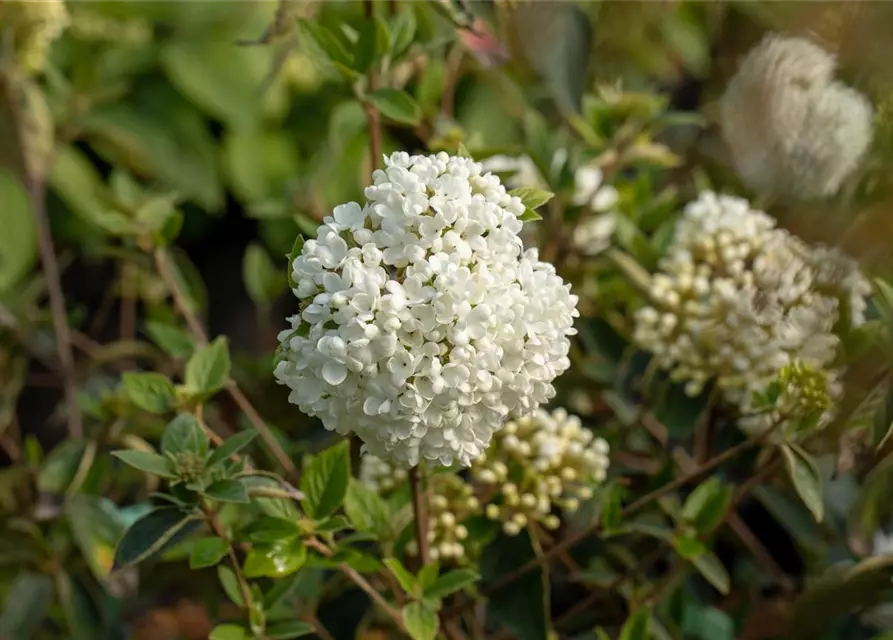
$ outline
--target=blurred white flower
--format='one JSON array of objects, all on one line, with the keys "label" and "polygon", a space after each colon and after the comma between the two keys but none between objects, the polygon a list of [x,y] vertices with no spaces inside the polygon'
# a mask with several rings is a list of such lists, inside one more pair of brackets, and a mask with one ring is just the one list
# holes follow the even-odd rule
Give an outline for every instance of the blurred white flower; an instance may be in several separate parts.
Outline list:
[{"label": "blurred white flower", "polygon": [[577,170],[575,174],[575,188],[572,201],[576,206],[587,206],[596,212],[607,212],[615,206],[619,197],[617,190],[612,186],[603,184],[604,176],[602,171],[598,167],[587,166]]},{"label": "blurred white flower", "polygon": [[509,196],[498,178],[470,159],[439,154],[425,157],[396,153],[385,159],[386,168],[373,173],[373,185],[366,188],[367,204],[350,203],[337,207],[290,265],[301,312],[289,319],[292,327],[279,335],[282,357],[275,370],[278,381],[292,389],[288,399],[309,414],[320,418],[327,429],[360,436],[368,452],[404,465],[415,465],[422,459],[466,466],[486,449],[492,436],[510,416],[528,413],[556,395],[551,381],[570,366],[568,354],[578,300],[550,265],[539,260],[536,250],[523,251],[519,235],[524,207],[519,198]]},{"label": "blurred white flower", "polygon": [[856,169],[872,139],[872,106],[864,96],[832,78],[836,63],[833,56],[806,39],[772,34],[763,39],[746,57],[720,100],[720,125],[734,164],[742,180],[752,189],[763,194],[816,198],[827,197],[837,192],[843,182]]},{"label": "blurred white flower", "polygon": [[616,224],[614,214],[609,212],[585,219],[576,226],[573,235],[573,243],[584,255],[595,255],[602,252],[610,246]]},{"label": "blurred white flower", "polygon": [[[754,392],[763,390],[785,366],[796,362],[827,373],[830,394],[837,389],[834,367],[840,341],[833,331],[840,316],[841,300],[847,300],[855,325],[862,321],[868,285],[853,262],[832,248],[812,248],[782,229],[776,228],[774,220],[761,211],[752,210],[746,200],[707,192],[688,205],[676,227],[674,239],[651,282],[652,303],[637,311],[634,338],[639,345],[654,354],[659,367],[670,371],[671,379],[686,383],[686,392],[696,396],[709,381],[714,379],[726,398],[748,412]],[[762,422],[742,426],[761,428]]]},{"label": "blurred white flower", "polygon": [[529,156],[524,155],[515,157],[503,155],[494,155],[481,162],[482,171],[503,174],[511,174],[505,181],[506,186],[511,189],[518,188],[537,188],[544,189],[548,186],[541,176],[538,169]]}]

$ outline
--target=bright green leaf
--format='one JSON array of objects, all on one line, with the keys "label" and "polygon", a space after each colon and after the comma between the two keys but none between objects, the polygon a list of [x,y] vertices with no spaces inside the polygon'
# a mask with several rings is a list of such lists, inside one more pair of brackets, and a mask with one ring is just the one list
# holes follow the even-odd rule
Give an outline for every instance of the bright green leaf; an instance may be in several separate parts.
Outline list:
[{"label": "bright green leaf", "polygon": [[349,443],[344,440],[317,455],[303,472],[300,482],[300,489],[306,495],[302,503],[307,514],[317,520],[322,520],[340,508],[346,493],[350,476],[350,466]]},{"label": "bright green leaf", "polygon": [[678,534],[673,539],[673,545],[678,554],[683,558],[687,560],[693,560],[699,556],[707,552],[705,545],[695,536],[687,534]]},{"label": "bright green leaf", "polygon": [[532,209],[536,209],[550,201],[554,197],[554,193],[545,190],[534,188],[521,187],[512,190],[507,193],[511,196],[520,198],[525,207]]},{"label": "bright green leaf", "polygon": [[298,570],[305,562],[307,558],[307,549],[302,540],[295,538],[277,541],[268,545],[255,545],[247,555],[243,569],[246,578],[257,578],[261,577],[282,578]]},{"label": "bright green leaf", "polygon": [[293,620],[276,623],[266,629],[264,636],[271,640],[288,640],[310,634],[314,632],[314,627],[308,623],[298,620]]},{"label": "bright green leaf", "polygon": [[247,531],[249,537],[253,542],[262,543],[272,543],[280,540],[293,538],[300,533],[296,522],[289,520],[268,516],[263,516],[252,522]]},{"label": "bright green leaf", "polygon": [[130,399],[139,407],[152,413],[163,413],[170,410],[173,406],[176,398],[173,383],[164,375],[152,372],[124,372],[122,380],[124,389]]},{"label": "bright green leaf", "polygon": [[437,598],[443,598],[475,582],[481,578],[476,571],[469,569],[455,569],[437,578],[433,585],[422,591],[426,597]]},{"label": "bright green leaf", "polygon": [[421,602],[411,602],[403,607],[402,612],[402,619],[408,633],[413,640],[432,640],[436,637],[439,626],[438,618],[436,612],[426,606]]},{"label": "bright green leaf", "polygon": [[717,477],[713,476],[696,487],[686,500],[683,506],[682,516],[684,520],[693,526],[699,533],[709,533],[724,519],[726,509],[731,498],[731,487],[722,483]]},{"label": "bright green leaf", "polygon": [[823,520],[824,505],[822,494],[821,477],[815,462],[810,455],[798,446],[789,442],[781,447],[784,458],[786,471],[802,501],[812,513],[818,523]]},{"label": "bright green leaf", "polygon": [[389,88],[385,88],[374,91],[367,96],[369,100],[384,116],[398,122],[410,125],[418,124],[422,115],[421,109],[414,99],[407,93],[401,90]]},{"label": "bright green leaf", "polygon": [[424,594],[427,588],[431,587],[437,579],[439,574],[439,563],[436,561],[432,561],[423,566],[419,571],[417,575],[417,580]]},{"label": "bright green leaf", "polygon": [[223,624],[215,627],[208,636],[209,640],[246,640],[250,637],[245,629],[238,625],[232,624]]},{"label": "bright green leaf", "polygon": [[533,209],[527,208],[523,214],[518,218],[522,222],[534,222],[542,220],[542,216]]},{"label": "bright green leaf", "polygon": [[228,598],[235,604],[240,607],[244,608],[245,604],[238,581],[238,579],[233,571],[230,567],[223,565],[219,565],[217,571],[219,580]]},{"label": "bright green leaf", "polygon": [[170,459],[164,456],[151,452],[132,450],[120,450],[112,452],[112,455],[128,465],[145,472],[162,477],[169,478],[175,478],[176,474]]},{"label": "bright green leaf", "polygon": [[198,392],[214,392],[222,388],[229,379],[231,365],[227,339],[221,336],[194,353],[187,363],[185,374],[185,382],[188,387]]},{"label": "bright green leaf", "polygon": [[232,479],[223,479],[215,482],[209,486],[203,491],[203,495],[212,500],[220,502],[246,504],[250,502],[246,489],[243,483],[238,480]]},{"label": "bright green leaf", "polygon": [[161,507],[150,512],[135,522],[126,532],[116,548],[114,563],[114,568],[118,569],[138,563],[157,553],[170,544],[179,533],[184,532],[187,526],[196,520],[196,516],[185,514],[178,509],[169,507]]},{"label": "bright green leaf", "polygon": [[350,521],[357,530],[373,532],[380,536],[384,536],[392,531],[391,519],[391,513],[387,502],[377,493],[356,480],[351,479],[348,486],[344,500],[344,510]]},{"label": "bright green leaf", "polygon": [[184,358],[190,356],[194,349],[194,341],[190,335],[185,331],[177,327],[157,321],[148,321],[145,326],[145,330],[149,337],[163,350],[171,356],[177,358]]},{"label": "bright green leaf", "polygon": [[0,209],[0,228],[4,229],[0,237],[0,295],[11,289],[25,276],[34,263],[37,254],[36,229],[29,199],[26,191],[10,172],[0,169],[0,202],[4,203]]},{"label": "bright green leaf", "polygon": [[419,586],[416,579],[403,565],[397,558],[385,558],[383,562],[394,576],[402,588],[409,594],[417,594],[419,590]]},{"label": "bright green leaf", "polygon": [[227,554],[229,550],[229,544],[221,538],[217,537],[205,537],[195,542],[190,555],[189,562],[190,569],[197,569],[209,567],[217,565]]},{"label": "bright green leaf", "polygon": [[218,447],[213,451],[207,462],[207,466],[210,467],[223,462],[231,456],[239,451],[249,444],[259,433],[252,429],[240,432],[228,438]]},{"label": "bright green leaf", "polygon": [[203,456],[208,452],[209,438],[193,415],[184,413],[177,416],[168,424],[162,437],[161,448],[162,452],[171,454],[184,453],[192,453]]}]

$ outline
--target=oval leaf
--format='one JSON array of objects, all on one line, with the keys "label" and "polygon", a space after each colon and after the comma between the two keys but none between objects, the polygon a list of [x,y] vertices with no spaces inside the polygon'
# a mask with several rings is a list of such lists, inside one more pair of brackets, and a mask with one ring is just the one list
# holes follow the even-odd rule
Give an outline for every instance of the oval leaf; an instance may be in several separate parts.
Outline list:
[{"label": "oval leaf", "polygon": [[388,118],[404,124],[415,125],[420,121],[422,114],[421,109],[414,99],[406,92],[390,88],[384,88],[370,93],[368,98],[372,105]]},{"label": "oval leaf", "polygon": [[349,443],[345,440],[322,452],[314,458],[302,475],[299,487],[306,496],[302,503],[307,514],[317,520],[322,520],[330,515],[340,508],[346,493],[350,477]]},{"label": "oval leaf", "polygon": [[402,619],[407,632],[415,640],[433,640],[436,636],[439,624],[437,614],[421,602],[412,602],[403,607],[402,612]]},{"label": "oval leaf", "polygon": [[227,554],[229,550],[229,544],[221,538],[217,537],[207,537],[199,540],[195,543],[190,554],[189,565],[191,569],[197,569],[209,567],[217,565]]},{"label": "oval leaf", "polygon": [[142,471],[162,477],[168,478],[172,478],[176,477],[172,463],[169,458],[150,452],[130,450],[120,450],[118,451],[113,451],[112,455],[126,464]]},{"label": "oval leaf", "polygon": [[784,458],[786,471],[803,503],[810,510],[817,522],[821,522],[823,518],[824,505],[822,496],[821,477],[815,462],[809,454],[796,445],[789,443],[781,447]]},{"label": "oval leaf", "polygon": [[172,382],[164,375],[152,372],[139,373],[131,372],[125,372],[122,378],[124,389],[130,399],[139,407],[151,413],[164,413],[173,407],[175,400],[175,390]]},{"label": "oval leaf", "polygon": [[165,507],[156,509],[136,521],[125,533],[118,545],[115,554],[114,569],[119,569],[140,562],[157,553],[170,544],[179,533],[183,532],[189,524],[194,522],[198,518],[193,515],[186,515],[178,509]]}]

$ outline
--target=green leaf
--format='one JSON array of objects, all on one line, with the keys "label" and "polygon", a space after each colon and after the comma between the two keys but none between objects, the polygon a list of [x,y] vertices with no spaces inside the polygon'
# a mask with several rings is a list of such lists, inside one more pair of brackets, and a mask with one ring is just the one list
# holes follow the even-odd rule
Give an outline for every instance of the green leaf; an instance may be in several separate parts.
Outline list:
[{"label": "green leaf", "polygon": [[673,545],[678,554],[683,558],[687,560],[693,560],[699,556],[707,552],[705,545],[696,536],[685,534],[678,534],[673,539]]},{"label": "green leaf", "polygon": [[344,440],[317,455],[303,472],[300,482],[300,489],[306,495],[302,503],[306,513],[316,520],[322,520],[340,508],[346,493],[350,477],[349,443]]},{"label": "green leaf", "polygon": [[307,623],[299,620],[293,620],[276,623],[266,629],[264,636],[271,640],[288,640],[310,634],[315,632],[313,625]]},{"label": "green leaf", "polygon": [[219,580],[228,598],[239,607],[244,608],[245,604],[239,585],[238,580],[232,569],[224,565],[219,565],[217,571]]},{"label": "green leaf", "polygon": [[348,486],[344,500],[344,510],[354,528],[361,531],[371,531],[382,537],[388,536],[392,531],[390,509],[387,502],[377,493],[356,480],[351,479]]},{"label": "green leaf", "polygon": [[184,413],[177,416],[168,424],[162,437],[161,448],[162,452],[172,454],[188,452],[203,456],[208,452],[209,438],[193,415]]},{"label": "green leaf", "polygon": [[350,68],[353,62],[352,57],[345,47],[344,43],[339,36],[316,20],[298,20],[297,25],[301,43],[310,56],[323,64],[333,65],[340,68],[345,67]]},{"label": "green leaf", "polygon": [[29,271],[33,265],[37,256],[36,229],[29,199],[27,193],[15,177],[8,171],[0,169],[0,202],[4,203],[0,209],[0,228],[4,229],[0,237],[0,296],[12,289]]},{"label": "green leaf", "polygon": [[419,591],[419,586],[415,577],[403,565],[397,558],[384,558],[383,562],[394,576],[402,588],[410,595],[417,595]]},{"label": "green leaf", "polygon": [[107,580],[112,570],[116,546],[123,535],[126,527],[114,503],[105,498],[83,494],[76,494],[68,500],[65,507],[67,518],[74,540],[96,579],[103,583]]},{"label": "green leaf", "polygon": [[185,531],[186,527],[197,519],[197,516],[185,514],[178,509],[169,507],[161,507],[150,512],[135,522],[126,532],[117,546],[114,562],[114,569],[120,569],[140,562],[159,552],[170,544],[178,534]]},{"label": "green leaf", "polygon": [[265,249],[258,243],[250,243],[244,255],[242,266],[242,275],[248,294],[256,304],[266,304],[274,301],[283,290],[284,284],[281,271],[276,268]]},{"label": "green leaf", "polygon": [[262,203],[269,202],[283,207],[283,217],[291,214],[291,208],[287,206],[282,196],[289,193],[300,170],[300,159],[295,145],[283,135],[281,129],[263,129],[229,129],[224,135],[222,146],[222,164],[228,183],[236,197],[255,215],[259,217]]},{"label": "green leaf", "polygon": [[169,411],[174,405],[176,397],[173,383],[164,375],[152,372],[137,373],[133,372],[125,372],[122,379],[124,388],[129,398],[139,407],[151,413],[163,413]]},{"label": "green leaf", "polygon": [[255,439],[258,434],[256,430],[250,429],[236,434],[227,439],[218,447],[213,451],[206,464],[209,467],[222,463],[234,454],[242,449]]},{"label": "green leaf", "polygon": [[76,474],[87,449],[86,441],[78,439],[62,441],[44,460],[37,477],[37,486],[39,491],[53,493],[64,493]]},{"label": "green leaf", "polygon": [[247,532],[249,537],[253,542],[262,543],[269,543],[276,542],[280,540],[293,538],[300,533],[297,523],[293,521],[275,517],[263,516],[253,522],[248,528]]},{"label": "green leaf", "polygon": [[197,569],[209,567],[217,565],[227,554],[229,550],[229,545],[226,541],[219,537],[205,537],[195,542],[190,554],[189,565],[191,569]]},{"label": "green leaf", "polygon": [[457,591],[475,582],[481,578],[476,571],[469,569],[455,569],[441,576],[429,587],[423,590],[424,596],[439,599]]},{"label": "green leaf", "polygon": [[205,392],[214,392],[222,388],[229,379],[231,365],[227,339],[223,335],[194,353],[187,363],[185,374],[185,382],[188,387],[196,391]]},{"label": "green leaf", "polygon": [[190,356],[194,349],[194,341],[190,335],[185,331],[175,326],[160,322],[154,321],[148,321],[145,326],[145,330],[147,334],[161,349],[174,358],[184,358]]},{"label": "green leaf", "polygon": [[725,515],[726,509],[731,498],[731,487],[722,483],[717,477],[713,476],[699,485],[688,497],[683,505],[682,516],[685,521],[693,526],[699,533],[709,533],[719,525]]},{"label": "green leaf", "polygon": [[718,590],[722,594],[727,596],[730,591],[730,579],[728,573],[720,560],[712,553],[708,551],[694,558],[692,562],[695,567],[706,580]]},{"label": "green leaf", "polygon": [[539,221],[543,219],[541,215],[532,209],[528,208],[518,219],[522,222],[534,222]]},{"label": "green leaf", "polygon": [[257,578],[262,577],[281,578],[293,573],[303,566],[307,558],[307,549],[302,540],[295,538],[277,541],[268,545],[257,545],[248,553],[243,568],[244,573],[247,578]]},{"label": "green leaf", "polygon": [[402,612],[402,619],[408,633],[413,640],[432,640],[436,637],[439,626],[439,622],[436,612],[429,608],[423,602],[411,602],[403,607]]},{"label": "green leaf", "polygon": [[714,607],[704,607],[691,603],[687,603],[681,622],[681,628],[686,637],[692,636],[701,640],[733,640],[735,636],[735,625],[733,620],[725,613]]},{"label": "green leaf", "polygon": [[409,94],[401,90],[390,88],[383,88],[369,94],[368,99],[383,115],[395,121],[410,125],[417,125],[422,116],[421,108]]},{"label": "green leaf", "polygon": [[[488,614],[494,623],[504,626],[520,640],[546,640],[548,636],[548,578],[541,567],[522,576],[508,585],[501,587],[491,595],[488,604]],[[528,531],[515,536],[500,535],[484,549],[480,566],[485,588],[519,566],[535,559],[536,555]]]},{"label": "green leaf", "polygon": [[362,73],[366,72],[381,56],[389,47],[389,34],[387,24],[376,15],[372,20],[365,20],[359,28],[359,34],[354,50],[352,68]]},{"label": "green leaf", "polygon": [[204,490],[203,495],[210,499],[220,502],[246,504],[250,502],[245,486],[239,480],[231,479],[223,479],[215,482]]},{"label": "green leaf", "polygon": [[238,625],[232,624],[223,624],[215,627],[208,636],[209,640],[246,640],[250,637],[245,629]]},{"label": "green leaf", "polygon": [[810,510],[817,522],[821,522],[823,518],[824,506],[822,494],[821,477],[815,462],[810,455],[798,446],[788,442],[781,447],[785,463],[786,471],[803,503]]},{"label": "green leaf", "polygon": [[142,471],[162,477],[169,478],[175,478],[176,474],[170,459],[164,456],[151,452],[132,450],[117,450],[110,454],[119,459],[126,464]]},{"label": "green leaf", "polygon": [[640,608],[632,615],[626,621],[621,631],[620,640],[650,640],[650,627],[651,613],[649,609],[645,608]]},{"label": "green leaf", "polygon": [[513,189],[507,193],[511,196],[520,198],[523,204],[530,209],[536,209],[550,201],[556,195],[552,192],[535,188],[522,187]]},{"label": "green leaf", "polygon": [[15,640],[31,638],[41,625],[53,600],[53,583],[50,575],[22,572],[17,575],[9,584],[7,594],[0,616],[0,637]]},{"label": "green leaf", "polygon": [[394,18],[391,29],[390,48],[391,59],[395,60],[404,52],[408,49],[412,42],[416,32],[417,24],[414,11],[411,5],[404,5]]},{"label": "green leaf", "polygon": [[417,575],[417,579],[423,593],[437,580],[439,573],[439,563],[436,561],[432,561],[423,566],[419,571]]}]

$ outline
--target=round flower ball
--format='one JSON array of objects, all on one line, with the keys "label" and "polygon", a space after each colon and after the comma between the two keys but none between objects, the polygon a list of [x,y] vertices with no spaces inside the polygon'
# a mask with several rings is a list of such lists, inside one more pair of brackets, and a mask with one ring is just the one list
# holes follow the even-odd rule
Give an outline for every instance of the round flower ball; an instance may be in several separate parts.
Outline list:
[{"label": "round flower ball", "polygon": [[328,430],[360,436],[365,451],[407,467],[424,460],[467,466],[486,449],[493,435],[508,418],[530,412],[556,395],[552,381],[570,366],[568,354],[578,299],[550,265],[539,260],[535,249],[525,251],[519,236],[525,207],[519,198],[509,194],[499,180],[471,159],[440,154],[424,156],[399,152],[385,158],[385,169],[373,172],[373,184],[365,189],[366,202],[339,205],[320,227],[316,239],[306,241],[290,267],[300,311],[289,319],[291,328],[280,333],[281,358],[274,371],[278,381],[291,389],[289,400],[307,414],[319,417]]}]

